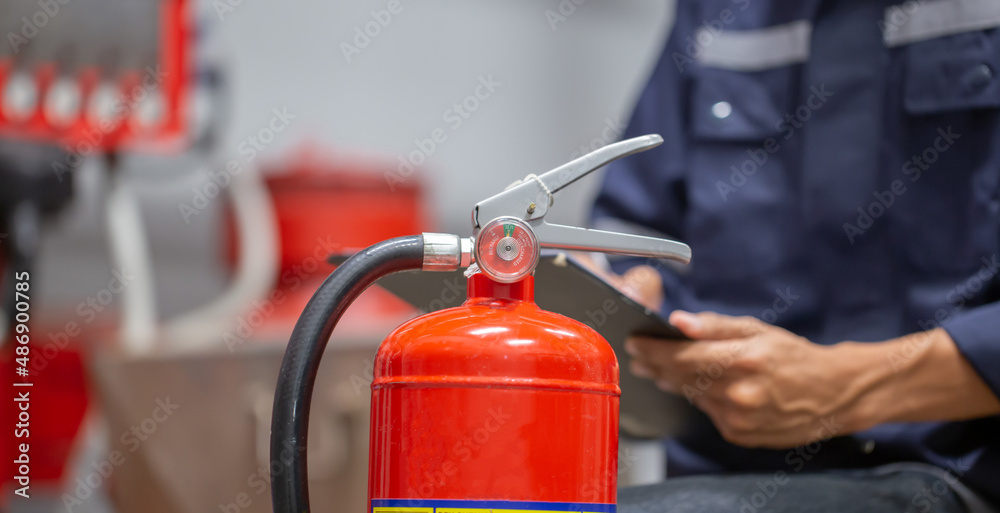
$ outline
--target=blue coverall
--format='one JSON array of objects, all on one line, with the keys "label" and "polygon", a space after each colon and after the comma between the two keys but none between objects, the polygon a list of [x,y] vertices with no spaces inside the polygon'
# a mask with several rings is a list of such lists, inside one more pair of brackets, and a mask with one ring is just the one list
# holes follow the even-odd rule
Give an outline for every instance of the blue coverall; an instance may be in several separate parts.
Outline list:
[{"label": "blue coverall", "polygon": [[[903,4],[874,0],[678,0],[676,23],[631,119],[625,138],[657,132],[665,139],[663,147],[612,163],[593,209],[594,225],[624,225],[641,233],[660,233],[689,243],[695,259],[684,270],[662,267],[667,310],[678,309],[760,317],[820,344],[854,341],[881,341],[942,325],[986,384],[1000,396],[1000,68],[1000,0],[913,0]],[[968,421],[884,425],[830,441],[832,448],[789,462],[789,451],[742,448],[726,443],[711,426],[668,441],[668,475],[870,468],[901,461],[923,462],[954,471],[965,485],[995,504],[1000,504],[1000,420],[992,417]],[[619,272],[635,261],[617,262]]]}]

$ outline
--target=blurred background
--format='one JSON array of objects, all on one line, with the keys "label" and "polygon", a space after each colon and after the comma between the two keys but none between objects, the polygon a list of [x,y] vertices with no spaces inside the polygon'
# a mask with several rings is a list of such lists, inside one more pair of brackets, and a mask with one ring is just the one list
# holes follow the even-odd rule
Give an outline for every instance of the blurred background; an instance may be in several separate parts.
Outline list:
[{"label": "blurred background", "polygon": [[[267,436],[274,382],[285,341],[303,304],[329,270],[324,257],[395,236],[430,230],[469,234],[471,206],[530,173],[540,173],[618,139],[671,25],[671,2],[559,0],[527,2],[252,0],[0,0],[0,186],[5,293],[15,273],[29,270],[34,382],[31,501],[13,501],[15,468],[4,465],[0,509],[14,511],[128,512],[269,511]],[[315,408],[310,471],[317,510],[348,511],[366,507],[367,398],[372,353],[383,336],[416,312],[384,291],[372,290],[356,305],[330,343]],[[590,178],[565,191],[549,220],[582,227],[600,179]],[[621,485],[660,479],[662,464],[641,444],[623,450]],[[2,349],[5,378],[13,375],[13,346],[8,340]],[[1,451],[11,451],[17,441],[5,438]]]}]

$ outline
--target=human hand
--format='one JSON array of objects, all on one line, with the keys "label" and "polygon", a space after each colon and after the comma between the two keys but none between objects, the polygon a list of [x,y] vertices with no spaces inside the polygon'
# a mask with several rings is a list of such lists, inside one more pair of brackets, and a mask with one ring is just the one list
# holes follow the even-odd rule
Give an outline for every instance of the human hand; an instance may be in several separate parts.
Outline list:
[{"label": "human hand", "polygon": [[781,328],[770,325],[751,317],[734,317],[708,312],[695,314],[675,310],[669,320],[695,342],[680,342],[641,337],[630,338],[625,347],[633,357],[631,370],[635,375],[655,380],[660,389],[685,396],[709,416],[724,438],[732,443],[748,447],[788,448],[867,428],[854,407],[871,381],[858,374],[858,359],[867,359],[865,344],[820,346]]}]

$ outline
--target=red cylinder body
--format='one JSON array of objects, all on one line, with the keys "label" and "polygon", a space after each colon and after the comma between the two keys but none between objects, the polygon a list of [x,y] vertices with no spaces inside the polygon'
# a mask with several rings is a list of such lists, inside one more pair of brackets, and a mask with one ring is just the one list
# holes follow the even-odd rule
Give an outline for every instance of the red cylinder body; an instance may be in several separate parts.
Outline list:
[{"label": "red cylinder body", "polygon": [[369,484],[369,513],[398,513],[402,507],[409,513],[472,513],[491,509],[614,512],[616,503],[619,395],[617,359],[608,343],[592,329],[572,319],[539,309],[533,300],[533,277],[506,286],[477,273],[468,282],[468,300],[461,306],[424,315],[402,325],[385,339],[376,356],[373,381]]}]

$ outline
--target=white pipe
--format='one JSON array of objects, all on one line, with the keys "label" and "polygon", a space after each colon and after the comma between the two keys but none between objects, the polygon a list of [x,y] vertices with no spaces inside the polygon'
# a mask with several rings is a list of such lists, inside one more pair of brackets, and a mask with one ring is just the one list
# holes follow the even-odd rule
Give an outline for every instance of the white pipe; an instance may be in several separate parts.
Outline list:
[{"label": "white pipe", "polygon": [[157,327],[155,287],[151,258],[139,203],[132,189],[125,182],[121,175],[111,176],[111,186],[106,205],[106,221],[112,262],[117,271],[134,277],[123,287],[121,294],[121,323],[120,340],[126,351],[135,354],[149,353],[154,345]]},{"label": "white pipe", "polygon": [[234,326],[238,317],[250,311],[254,300],[264,299],[276,283],[279,270],[277,225],[272,200],[259,170],[247,165],[242,172],[232,176],[232,181],[228,188],[231,195],[239,248],[239,259],[233,281],[223,294],[208,304],[168,322],[164,329],[165,343],[170,349],[187,350],[197,350],[221,344],[222,336]]}]

